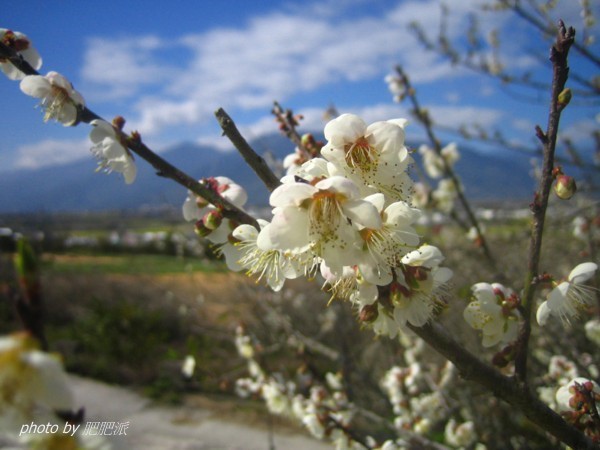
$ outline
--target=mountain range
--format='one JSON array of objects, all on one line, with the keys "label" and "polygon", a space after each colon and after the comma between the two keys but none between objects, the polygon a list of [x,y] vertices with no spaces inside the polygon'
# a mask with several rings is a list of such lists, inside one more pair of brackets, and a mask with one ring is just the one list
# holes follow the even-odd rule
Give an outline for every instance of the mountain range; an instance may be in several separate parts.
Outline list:
[{"label": "mountain range", "polygon": [[[156,175],[152,167],[137,158],[138,172],[136,182],[127,186],[120,175],[96,172],[96,161],[91,158],[59,166],[46,167],[34,170],[22,170],[0,173],[0,213],[54,212],[65,211],[137,210],[143,208],[156,208],[168,205],[179,207],[187,195],[186,189],[165,178]],[[463,183],[467,197],[475,202],[489,202],[530,199],[534,189],[534,183],[529,173],[531,168],[528,157],[514,152],[492,154],[461,148],[461,157],[455,167]],[[236,151],[219,151],[214,148],[193,143],[180,143],[161,153],[164,158],[191,176],[197,178],[212,176],[228,176],[247,189],[249,196],[249,205],[264,206],[268,204],[268,191]],[[273,157],[280,159],[293,151],[293,144],[283,136],[274,134],[249,143],[261,155],[268,153]],[[414,152],[415,159],[419,158],[418,152]]]}]

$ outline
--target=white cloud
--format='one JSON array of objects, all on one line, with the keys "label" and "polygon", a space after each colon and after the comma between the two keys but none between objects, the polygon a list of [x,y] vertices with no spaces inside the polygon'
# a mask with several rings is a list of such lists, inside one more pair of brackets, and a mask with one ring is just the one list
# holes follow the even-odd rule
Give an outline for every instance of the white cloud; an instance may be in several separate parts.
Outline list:
[{"label": "white cloud", "polygon": [[428,107],[434,122],[442,126],[456,128],[462,125],[472,125],[476,124],[485,129],[489,130],[498,125],[503,116],[502,112],[496,109],[471,106],[451,106],[441,105],[437,106],[433,105]]},{"label": "white cloud", "polygon": [[125,37],[117,39],[92,38],[87,40],[82,75],[84,81],[97,87],[97,94],[89,97],[98,100],[102,100],[132,97],[137,94],[142,86],[155,85],[161,84],[168,80],[176,70],[163,61],[159,62],[155,54],[162,49],[168,47],[168,43],[155,36],[148,35],[136,37]]},{"label": "white cloud", "polygon": [[89,140],[69,140],[47,139],[40,142],[21,146],[17,149],[14,167],[20,169],[37,169],[43,167],[63,164],[90,156],[89,148],[91,147]]},{"label": "white cloud", "polygon": [[[83,74],[86,81],[108,89],[108,96],[130,96],[141,91],[144,86],[151,85],[153,93],[142,97],[134,106],[137,117],[129,118],[130,125],[147,135],[177,124],[199,124],[212,119],[213,110],[220,106],[230,110],[268,109],[274,99],[284,101],[297,94],[308,92],[341,82],[355,82],[382,78],[398,61],[405,65],[415,83],[429,82],[456,75],[460,73],[431,52],[425,52],[406,29],[410,20],[419,20],[428,30],[438,26],[440,11],[438,0],[404,1],[386,9],[379,3],[378,15],[371,15],[345,18],[344,14],[333,15],[334,1],[315,6],[329,10],[329,14],[313,15],[310,9],[286,9],[250,19],[242,28],[215,28],[199,34],[191,34],[167,42],[151,36],[132,38],[91,39],[88,43]],[[167,47],[191,56],[180,68],[159,59],[160,51]],[[478,0],[472,0],[453,7],[453,21],[462,21]],[[366,3],[361,0],[347,0],[346,7]],[[102,72],[108,66],[111,70]]]}]

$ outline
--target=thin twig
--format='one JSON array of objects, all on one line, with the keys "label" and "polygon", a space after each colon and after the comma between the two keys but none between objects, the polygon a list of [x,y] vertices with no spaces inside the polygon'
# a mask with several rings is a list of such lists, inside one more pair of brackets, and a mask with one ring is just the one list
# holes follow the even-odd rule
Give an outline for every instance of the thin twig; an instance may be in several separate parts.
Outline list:
[{"label": "thin twig", "polygon": [[515,362],[515,375],[521,383],[526,384],[527,378],[527,358],[529,338],[531,333],[531,327],[533,298],[536,288],[534,281],[538,275],[546,210],[553,181],[554,156],[561,113],[566,105],[559,103],[559,96],[564,89],[568,76],[568,65],[567,58],[570,47],[574,39],[575,32],[573,28],[566,29],[564,24],[561,20],[557,38],[551,50],[550,60],[553,64],[553,77],[550,108],[546,133],[544,133],[538,125],[536,133],[542,144],[544,156],[540,183],[531,206],[533,216],[528,258],[528,266],[522,298],[522,308],[524,320],[517,343]]},{"label": "thin twig", "polygon": [[222,130],[224,135],[230,140],[242,156],[246,162],[263,182],[268,189],[272,191],[281,184],[280,180],[276,177],[263,158],[256,153],[240,133],[235,124],[228,114],[221,107],[215,111],[215,115]]},{"label": "thin twig", "polygon": [[481,247],[486,258],[496,272],[496,262],[489,247],[480,224],[472,210],[469,203],[464,194],[460,181],[452,168],[441,154],[442,147],[439,139],[437,138],[433,129],[433,125],[428,115],[421,106],[409,78],[400,65],[397,65],[396,71],[406,89],[407,95],[414,109],[417,118],[421,123],[425,129],[426,133],[435,152],[440,158],[444,166],[444,173],[452,182],[456,190],[459,201],[466,213],[470,224],[476,229],[477,233],[481,240]]},{"label": "thin twig", "polygon": [[[555,34],[560,31],[560,24],[558,29],[549,26],[540,21],[535,17],[524,9],[518,2],[509,2],[506,0],[502,0],[502,3],[506,5],[516,13],[520,17],[537,28],[544,33],[551,35]],[[572,46],[582,55],[599,67],[600,67],[600,57],[594,54],[585,46],[573,41]]]}]

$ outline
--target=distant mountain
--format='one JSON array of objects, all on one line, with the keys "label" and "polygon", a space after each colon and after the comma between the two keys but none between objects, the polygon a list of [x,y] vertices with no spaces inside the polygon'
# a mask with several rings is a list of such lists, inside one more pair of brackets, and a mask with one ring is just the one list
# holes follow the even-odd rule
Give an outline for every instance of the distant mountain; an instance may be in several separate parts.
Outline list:
[{"label": "distant mountain", "polygon": [[[187,194],[185,189],[171,181],[155,175],[151,166],[138,159],[138,177],[133,185],[126,185],[118,174],[95,173],[96,162],[91,158],[60,166],[47,167],[36,170],[21,170],[0,174],[0,212],[5,213],[11,212],[129,210],[166,205],[180,206]],[[456,166],[469,198],[480,201],[488,200],[500,201],[529,199],[535,185],[528,173],[530,169],[528,158],[511,152],[506,155],[492,155],[461,149],[461,158]],[[249,194],[249,203],[258,206],[267,205],[269,193],[236,151],[224,152],[210,147],[189,143],[180,143],[160,155],[191,176],[198,178],[221,175],[229,177],[245,187]],[[277,134],[264,137],[250,143],[259,154],[269,153],[276,158],[280,158],[293,151],[293,145],[283,136]]]}]

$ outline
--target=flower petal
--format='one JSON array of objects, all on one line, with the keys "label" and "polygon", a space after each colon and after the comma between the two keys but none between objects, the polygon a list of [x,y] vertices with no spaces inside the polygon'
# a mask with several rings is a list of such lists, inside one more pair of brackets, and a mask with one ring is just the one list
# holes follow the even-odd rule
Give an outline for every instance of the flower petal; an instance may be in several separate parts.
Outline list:
[{"label": "flower petal", "polygon": [[347,217],[355,223],[362,225],[367,228],[374,229],[379,229],[382,225],[381,217],[376,207],[370,202],[363,200],[348,200],[342,203],[342,210]]},{"label": "flower petal", "polygon": [[26,94],[33,97],[38,98],[43,98],[47,96],[51,91],[51,85],[49,81],[44,77],[40,75],[29,75],[22,79],[20,83],[20,89]]},{"label": "flower petal", "polygon": [[571,271],[568,278],[570,282],[575,284],[579,284],[583,283],[593,277],[595,272],[598,268],[597,264],[591,262],[587,262],[578,265]]}]

